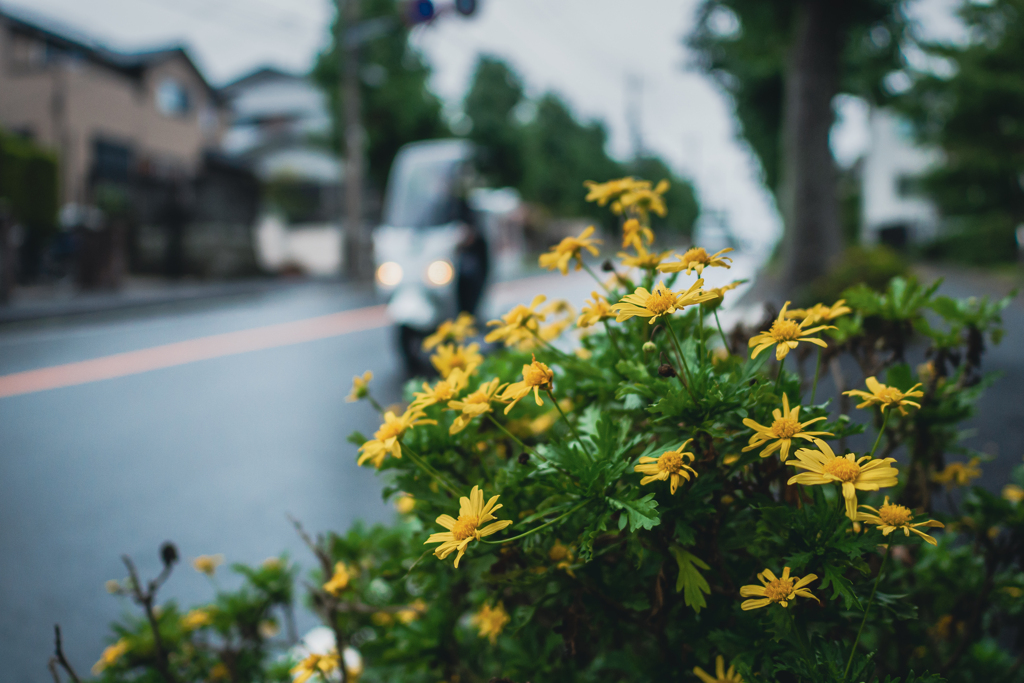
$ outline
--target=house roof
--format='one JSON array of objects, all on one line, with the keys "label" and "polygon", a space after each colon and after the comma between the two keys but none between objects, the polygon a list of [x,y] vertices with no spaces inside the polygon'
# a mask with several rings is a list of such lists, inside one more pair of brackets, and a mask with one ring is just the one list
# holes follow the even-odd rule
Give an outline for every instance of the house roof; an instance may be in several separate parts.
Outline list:
[{"label": "house roof", "polygon": [[195,63],[184,45],[177,44],[144,51],[130,52],[113,50],[91,37],[48,17],[31,11],[0,4],[0,23],[7,23],[13,31],[39,38],[69,54],[121,73],[129,77],[138,78],[149,68],[175,58],[182,58],[195,73],[210,94],[219,101],[220,92],[209,84],[202,72]]}]

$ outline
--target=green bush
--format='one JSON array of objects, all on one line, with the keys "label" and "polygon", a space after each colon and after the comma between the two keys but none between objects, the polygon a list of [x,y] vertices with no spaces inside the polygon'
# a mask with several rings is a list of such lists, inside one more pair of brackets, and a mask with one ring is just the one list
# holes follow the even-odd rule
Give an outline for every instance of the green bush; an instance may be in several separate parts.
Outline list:
[{"label": "green bush", "polygon": [[[301,532],[318,564],[308,590],[309,605],[323,620],[337,648],[273,654],[272,644],[251,635],[270,610],[289,604],[284,567],[278,593],[261,588],[259,570],[243,570],[249,582],[236,594],[218,593],[210,624],[188,628],[171,606],[153,618],[114,626],[118,639],[100,668],[106,681],[281,680],[290,667],[295,680],[438,681],[868,681],[1022,681],[1017,624],[1024,606],[1021,552],[1024,531],[1024,466],[1018,466],[1001,497],[971,486],[979,462],[960,442],[961,426],[992,379],[979,371],[984,341],[998,342],[1004,301],[952,300],[912,280],[896,278],[879,292],[863,285],[846,291],[846,302],[783,311],[770,328],[728,341],[717,324],[717,308],[730,289],[703,290],[702,270],[728,266],[728,258],[693,249],[683,258],[649,258],[650,240],[642,228],[661,196],[649,186],[621,181],[591,187],[589,196],[642,223],[627,236],[647,267],[616,272],[577,315],[568,303],[538,298],[489,323],[488,339],[506,347],[483,358],[469,316],[445,323],[427,342],[442,380],[409,383],[403,414],[382,410],[372,395],[372,375],[355,378],[351,400],[370,400],[383,417],[372,439],[354,433],[360,464],[377,467],[402,516],[395,525],[312,538]],[[866,375],[838,403],[817,401],[817,382],[786,361],[790,350],[817,349],[827,363],[849,353]],[[543,264],[566,272],[594,243],[585,235],[560,242]],[[904,350],[914,336],[930,342],[930,362],[913,368]],[[962,489],[960,510],[940,511],[935,501],[941,489]],[[869,424],[857,424],[841,406],[855,397]],[[163,655],[153,647],[153,619],[165,631]],[[850,451],[846,441],[860,433],[871,450]],[[573,325],[583,334],[574,345],[559,342]],[[152,614],[135,579],[126,588]]]},{"label": "green bush", "polygon": [[14,219],[23,224],[26,229],[44,239],[48,239],[56,229],[59,204],[59,176],[56,156],[39,148],[35,144],[0,131],[0,198],[8,203]]}]

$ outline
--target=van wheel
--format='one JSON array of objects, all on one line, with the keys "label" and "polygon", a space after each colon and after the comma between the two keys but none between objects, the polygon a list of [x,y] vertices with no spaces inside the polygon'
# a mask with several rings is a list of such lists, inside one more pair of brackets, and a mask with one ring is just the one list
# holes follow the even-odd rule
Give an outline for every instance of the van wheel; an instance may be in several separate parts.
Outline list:
[{"label": "van wheel", "polygon": [[422,349],[422,344],[427,334],[409,326],[401,325],[398,329],[397,341],[407,377],[428,376],[435,374],[427,356]]}]

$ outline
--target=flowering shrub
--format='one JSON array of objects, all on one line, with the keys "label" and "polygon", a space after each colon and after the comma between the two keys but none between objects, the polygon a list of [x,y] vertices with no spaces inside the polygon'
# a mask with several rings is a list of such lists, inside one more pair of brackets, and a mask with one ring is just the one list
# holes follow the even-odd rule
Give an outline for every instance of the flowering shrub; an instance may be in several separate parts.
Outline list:
[{"label": "flowering shrub", "polygon": [[[244,601],[223,595],[210,614],[170,624],[161,655],[145,622],[117,626],[119,639],[98,664],[106,680],[245,680],[488,681],[781,681],[1021,681],[1024,598],[1024,467],[1017,466],[1001,497],[969,486],[980,461],[960,444],[960,425],[990,381],[979,369],[985,342],[999,342],[1001,301],[948,299],[912,280],[894,279],[883,292],[855,286],[839,301],[798,310],[785,306],[759,330],[724,332],[716,311],[734,286],[707,288],[705,270],[731,267],[726,251],[655,252],[648,216],[664,213],[664,185],[625,179],[589,187],[588,199],[610,207],[624,222],[619,266],[606,262],[604,280],[582,258],[599,245],[590,232],[563,241],[540,260],[549,269],[585,268],[595,279],[595,291],[578,316],[568,303],[537,298],[481,328],[500,349],[482,356],[475,321],[460,315],[427,340],[440,378],[408,384],[407,407],[385,410],[373,398],[371,375],[356,378],[350,399],[372,401],[382,419],[372,438],[353,434],[360,464],[378,468],[401,515],[396,525],[306,540],[320,565],[308,599],[332,634],[333,648],[273,656],[257,630],[268,609],[291,600],[285,592]],[[250,671],[225,647],[238,641],[265,664]],[[830,372],[841,393],[836,399],[818,400],[823,372]],[[240,569],[261,593],[267,570]],[[962,488],[955,498],[935,495],[945,488]]]}]

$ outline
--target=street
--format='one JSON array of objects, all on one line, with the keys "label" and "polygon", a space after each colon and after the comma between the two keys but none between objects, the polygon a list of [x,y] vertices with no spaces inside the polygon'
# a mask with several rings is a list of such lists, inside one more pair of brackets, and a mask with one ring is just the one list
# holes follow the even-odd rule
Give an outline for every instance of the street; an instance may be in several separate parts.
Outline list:
[{"label": "street", "polygon": [[[107,642],[109,622],[134,606],[105,592],[104,581],[125,577],[121,554],[131,555],[146,578],[159,572],[158,546],[167,539],[176,542],[183,560],[160,594],[187,607],[212,598],[214,588],[189,563],[200,554],[224,553],[227,562],[257,563],[284,550],[307,571],[314,563],[285,516],[294,515],[312,532],[345,531],[354,521],[387,522],[394,513],[380,498],[381,479],[355,464],[355,447],[344,440],[354,429],[370,435],[379,422],[369,405],[344,403],[353,376],[372,369],[374,394],[385,404],[398,400],[402,379],[387,317],[369,290],[327,283],[310,283],[245,295],[0,328],[0,433],[4,434],[0,468],[0,654],[5,680],[30,683],[47,681],[54,623],[62,624],[65,650],[80,674],[86,672]],[[1007,338],[986,357],[987,367],[1008,373],[983,401],[976,447],[1003,457],[986,469],[985,486],[997,489],[1020,457],[1024,440],[1019,422],[1019,386],[1024,374],[1016,349],[1024,329],[1019,301],[1007,311]],[[556,273],[496,284],[487,303],[484,320],[540,293],[568,299],[577,308],[597,285],[582,272],[564,278]],[[711,285],[751,275],[755,264],[739,260],[732,272],[712,274]],[[977,291],[977,283],[950,282],[947,292],[960,296]],[[313,626],[313,617],[298,608],[299,632]],[[216,577],[221,586],[233,586],[231,574],[223,567]],[[10,376],[27,371],[21,384],[12,384]],[[27,372],[63,365],[49,374]],[[62,383],[53,376],[79,378]]]}]

